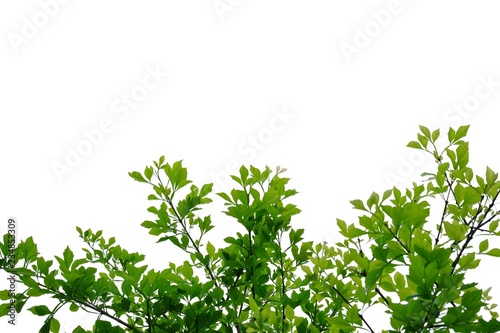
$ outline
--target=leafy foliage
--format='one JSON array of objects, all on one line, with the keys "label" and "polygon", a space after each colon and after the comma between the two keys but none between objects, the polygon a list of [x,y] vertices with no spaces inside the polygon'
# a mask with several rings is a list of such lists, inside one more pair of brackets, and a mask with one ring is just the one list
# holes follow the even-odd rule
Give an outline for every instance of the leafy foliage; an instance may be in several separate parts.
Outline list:
[{"label": "leafy foliage", "polygon": [[[352,206],[361,212],[358,221],[350,223],[337,218],[337,224],[343,240],[333,246],[303,240],[304,230],[292,228],[291,219],[301,211],[287,200],[298,192],[287,188],[289,179],[281,175],[287,170],[241,166],[238,175],[231,175],[237,187],[226,193],[216,193],[226,205],[225,213],[240,225],[242,231],[224,239],[225,246],[217,248],[204,237],[214,226],[210,216],[201,216],[202,206],[211,203],[212,184],[194,186],[180,160],[170,165],[163,156],[142,172],[129,172],[134,180],[151,185],[154,192],[147,197],[157,204],[147,208],[155,218],[141,223],[158,242],[170,242],[185,253],[187,259],[180,265],[170,264],[162,270],[149,269],[142,254],[129,252],[116,244],[115,238],[104,239],[101,231],[76,229],[84,244],[85,257],[76,258],[69,246],[53,261],[42,258],[32,237],[21,242],[15,251],[15,269],[8,268],[7,236],[1,244],[0,266],[10,274],[14,274],[26,290],[16,295],[16,310],[20,312],[31,298],[50,296],[58,302],[56,306],[34,305],[28,309],[32,314],[46,318],[39,332],[60,332],[60,322],[55,318],[62,306],[74,311],[83,310],[97,314],[95,325],[88,330],[78,326],[73,332],[295,332],[300,333],[374,331],[363,313],[373,305],[384,306],[390,318],[390,326],[383,332],[499,332],[500,323],[489,293],[467,279],[467,273],[479,266],[481,255],[500,257],[500,249],[491,247],[492,236],[498,236],[499,212],[496,206],[500,190],[499,175],[487,167],[484,176],[476,175],[469,166],[469,146],[465,139],[469,126],[449,130],[444,148],[439,148],[440,131],[421,126],[416,141],[409,142],[408,147],[428,152],[436,162],[436,171],[423,174],[424,180],[407,189],[392,188],[380,194],[372,193],[367,200],[351,200]],[[442,212],[436,222],[431,220],[431,203]],[[0,316],[6,316],[10,307],[8,302],[0,306]],[[8,290],[0,292],[0,300],[9,300]]]}]

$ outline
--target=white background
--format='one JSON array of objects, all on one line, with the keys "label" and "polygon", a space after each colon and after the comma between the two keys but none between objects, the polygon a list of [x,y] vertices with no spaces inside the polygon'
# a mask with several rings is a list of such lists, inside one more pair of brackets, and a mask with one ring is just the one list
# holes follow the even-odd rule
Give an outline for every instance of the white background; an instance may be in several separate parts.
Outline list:
[{"label": "white background", "polygon": [[[365,199],[373,190],[380,192],[394,185],[405,186],[418,179],[427,164],[404,145],[415,138],[419,123],[446,132],[449,126],[470,124],[471,165],[483,174],[486,164],[497,170],[500,160],[497,148],[498,109],[500,105],[500,62],[498,1],[297,1],[208,0],[204,1],[38,1],[3,1],[0,5],[0,156],[0,215],[5,232],[9,215],[18,218],[18,236],[23,239],[32,235],[46,258],[61,253],[68,244],[77,252],[81,244],[74,227],[102,229],[107,237],[114,236],[123,247],[146,254],[153,268],[184,260],[174,248],[156,242],[139,223],[153,217],[145,210],[153,203],[146,200],[151,188],[131,180],[127,172],[142,169],[164,154],[170,163],[182,159],[196,184],[217,182],[217,191],[230,189],[220,178],[239,164],[288,168],[291,186],[301,192],[293,200],[303,211],[294,221],[295,228],[305,228],[308,240],[334,242],[337,238],[335,217],[354,221],[356,216],[348,200]],[[135,108],[123,109],[122,96],[141,92],[141,85],[150,69],[169,73]],[[15,328],[7,324],[7,318],[0,318],[0,332],[36,332],[42,320],[23,311]],[[213,215],[217,227],[209,236],[215,243],[233,230],[233,222],[220,215]],[[79,324],[88,326],[96,318],[84,314],[60,319],[63,332]],[[485,287],[496,283],[493,262],[477,273]],[[91,150],[71,167],[67,165],[69,151],[84,147]],[[112,128],[100,138],[94,131],[106,120]],[[290,113],[287,121],[277,121],[275,113]],[[95,144],[89,145],[84,132],[93,132]],[[53,166],[65,164],[68,168],[58,175]],[[216,199],[210,212],[222,209],[221,201]],[[469,103],[461,114],[453,107]],[[480,82],[488,79],[495,83],[488,88]],[[500,302],[500,289],[495,288],[495,300]]]}]

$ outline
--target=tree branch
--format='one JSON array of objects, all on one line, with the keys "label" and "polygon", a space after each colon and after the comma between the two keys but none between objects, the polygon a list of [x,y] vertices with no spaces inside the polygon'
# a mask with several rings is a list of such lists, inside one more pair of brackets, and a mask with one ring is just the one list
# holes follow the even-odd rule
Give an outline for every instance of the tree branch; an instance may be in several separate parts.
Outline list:
[{"label": "tree branch", "polygon": [[110,314],[106,311],[86,301],[83,301],[76,299],[69,298],[69,296],[57,290],[52,289],[47,287],[43,283],[36,281],[38,285],[46,290],[51,292],[59,296],[61,296],[66,300],[70,301],[75,302],[87,308],[89,308],[110,319],[115,321],[131,330],[135,329],[135,327],[131,325],[130,325],[119,318],[114,316]]},{"label": "tree branch", "polygon": [[[352,306],[350,302],[346,299],[334,285],[331,286],[333,289],[350,308],[352,308]],[[375,332],[368,323],[361,313],[358,312],[358,316],[366,326],[367,326],[371,333],[375,333]]]},{"label": "tree branch", "polygon": [[459,261],[468,245],[472,240],[477,230],[478,230],[488,223],[492,220],[496,214],[495,214],[491,217],[485,221],[487,215],[488,215],[495,203],[495,202],[500,194],[500,189],[496,194],[491,203],[488,207],[486,212],[485,212],[483,220],[479,222],[477,227],[472,227],[470,228],[467,236],[465,241],[455,259],[452,264],[452,269],[450,273],[450,275],[452,275],[456,269],[456,265],[457,266]]}]

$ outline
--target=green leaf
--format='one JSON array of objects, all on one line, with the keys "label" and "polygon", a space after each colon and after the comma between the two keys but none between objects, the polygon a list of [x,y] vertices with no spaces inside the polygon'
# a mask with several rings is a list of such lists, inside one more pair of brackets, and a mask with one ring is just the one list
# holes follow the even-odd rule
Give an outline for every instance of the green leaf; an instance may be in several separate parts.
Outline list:
[{"label": "green leaf", "polygon": [[135,171],[133,172],[129,172],[129,176],[135,180],[139,182],[147,183],[146,179],[144,179],[144,178],[140,172]]},{"label": "green leaf", "polygon": [[214,256],[215,252],[215,247],[209,242],[207,242],[206,249],[207,249],[207,253],[212,257]]},{"label": "green leaf", "polygon": [[28,296],[37,297],[49,293],[44,290],[40,289],[28,289],[26,293]]},{"label": "green leaf", "polygon": [[481,177],[477,175],[476,176],[476,180],[480,188],[480,189],[484,191],[486,189],[486,185],[485,180]]},{"label": "green leaf", "polygon": [[486,175],[486,182],[491,186],[493,184],[494,184],[498,177],[498,174],[494,172],[488,167],[487,166]]},{"label": "green leaf", "polygon": [[496,257],[500,257],[500,249],[496,248],[494,249],[493,249],[485,253],[485,254]]},{"label": "green leaf", "polygon": [[34,242],[32,236],[30,236],[24,241],[19,244],[18,249],[20,250],[22,258],[27,262],[27,263],[32,262],[38,258],[38,254],[37,246]]},{"label": "green leaf", "polygon": [[51,317],[48,317],[44,322],[44,323],[40,330],[39,329],[39,333],[50,333],[50,321]]},{"label": "green leaf", "polygon": [[456,242],[459,242],[466,238],[467,227],[455,219],[452,223],[448,222],[444,222],[444,226],[446,233],[447,236],[452,240]]},{"label": "green leaf", "polygon": [[246,181],[249,174],[248,169],[243,165],[242,165],[239,170],[242,183],[242,184],[246,184]]},{"label": "green leaf", "polygon": [[52,317],[51,316],[50,323],[50,331],[55,333],[59,333],[60,328],[60,324],[58,320],[56,318]]},{"label": "green leaf", "polygon": [[462,297],[462,305],[466,307],[467,309],[472,310],[479,310],[483,304],[481,300],[482,298],[482,291],[480,290],[473,290],[465,293]]},{"label": "green leaf", "polygon": [[392,192],[392,190],[390,189],[385,191],[384,192],[382,198],[382,202],[384,201],[391,196]]},{"label": "green leaf", "polygon": [[0,304],[0,317],[6,316],[10,311],[10,304],[8,303],[3,303],[5,304]]},{"label": "green leaf", "polygon": [[145,168],[144,173],[144,174],[149,181],[151,180],[153,173],[153,168],[150,166],[149,166]]},{"label": "green leaf", "polygon": [[479,264],[480,260],[476,260],[475,257],[475,253],[469,253],[460,258],[459,263],[460,267],[465,270],[472,269],[476,268]]},{"label": "green leaf", "polygon": [[243,186],[243,184],[240,178],[235,175],[230,175],[231,178],[240,185]]},{"label": "green leaf", "polygon": [[419,134],[417,134],[417,138],[420,143],[422,146],[422,147],[426,148],[428,143],[429,139],[427,139],[423,134],[422,136],[419,132]]},{"label": "green leaf", "polygon": [[36,281],[34,279],[27,275],[21,274],[20,277],[20,279],[28,288],[33,289],[39,289],[40,287]]},{"label": "green leaf", "polygon": [[101,333],[110,332],[112,328],[112,326],[110,322],[101,320],[96,320],[94,327],[95,327],[94,333]]},{"label": "green leaf", "polygon": [[481,253],[486,251],[487,250],[489,246],[488,239],[486,239],[482,241],[479,246],[479,250]]},{"label": "green leaf", "polygon": [[[347,320],[343,318],[339,317],[334,317],[330,319],[329,318],[329,323],[333,325],[337,330],[342,330],[342,332],[352,332],[353,330],[353,324]],[[335,332],[340,332],[338,331],[332,331]]]},{"label": "green leaf", "polygon": [[454,129],[450,127],[448,133],[448,139],[450,143],[454,141],[456,133]]},{"label": "green leaf", "polygon": [[79,326],[75,328],[72,333],[86,333],[89,331],[84,330],[81,326]]},{"label": "green leaf", "polygon": [[286,305],[285,310],[285,314],[288,320],[292,321],[295,317],[293,308],[290,307],[290,305]]},{"label": "green leaf", "polygon": [[40,306],[34,306],[28,309],[29,311],[38,316],[44,316],[52,313],[52,312],[47,306],[43,305],[38,305]]},{"label": "green leaf", "polygon": [[351,239],[355,239],[367,233],[365,231],[358,228],[353,224],[350,224],[347,230],[347,237]]},{"label": "green leaf", "polygon": [[495,220],[491,222],[489,226],[489,231],[492,233],[496,232],[497,226],[498,228],[499,220]]},{"label": "green leaf", "polygon": [[257,314],[260,312],[260,308],[259,307],[253,298],[254,297],[250,297],[249,300],[249,306],[252,311],[253,312]]},{"label": "green leaf", "polygon": [[182,160],[176,162],[171,166],[168,162],[163,169],[166,175],[169,179],[174,190],[175,191],[191,183],[191,181],[187,179],[188,174],[187,169],[182,166]]},{"label": "green leaf", "polygon": [[421,131],[427,139],[431,139],[431,133],[429,129],[427,127],[420,125],[419,127]]},{"label": "green leaf", "polygon": [[404,275],[399,272],[396,272],[394,276],[394,280],[395,284],[398,288],[398,289],[402,289],[406,287],[406,280],[404,276]]},{"label": "green leaf", "polygon": [[439,137],[440,135],[440,130],[438,129],[436,129],[436,130],[432,132],[431,138],[434,143]]},{"label": "green leaf", "polygon": [[368,211],[365,207],[362,201],[358,199],[350,201],[354,208],[359,210]]},{"label": "green leaf", "polygon": [[12,295],[10,290],[3,290],[1,291],[0,292],[0,300],[7,300],[12,298]]},{"label": "green leaf", "polygon": [[446,325],[451,326],[456,322],[459,320],[461,314],[460,309],[461,308],[455,307],[451,307],[453,308],[449,308],[446,315],[442,318],[443,323]]},{"label": "green leaf", "polygon": [[372,193],[367,201],[367,204],[369,208],[373,208],[371,207],[375,205],[378,205],[379,199],[379,195],[377,193],[373,192]]},{"label": "green leaf", "polygon": [[64,262],[66,266],[67,267],[69,268],[70,267],[72,262],[73,262],[74,256],[73,252],[71,251],[69,247],[66,247],[66,248],[63,253]]},{"label": "green leaf", "polygon": [[456,163],[457,159],[455,151],[454,151],[451,149],[446,149],[446,151],[447,155],[452,162],[453,165],[456,166]]},{"label": "green leaf", "polygon": [[465,168],[469,161],[469,147],[468,143],[464,142],[463,143],[459,145],[456,152],[457,152],[457,165],[459,169]]},{"label": "green leaf", "polygon": [[156,195],[152,194],[151,194],[149,195],[148,195],[147,199],[150,200],[160,200]]},{"label": "green leaf", "polygon": [[458,130],[456,132],[455,141],[457,141],[466,136],[470,125],[466,125],[464,126],[460,126]]},{"label": "green leaf", "polygon": [[407,147],[417,149],[422,149],[422,145],[418,142],[416,141],[412,141],[407,144]]},{"label": "green leaf", "polygon": [[210,184],[204,184],[201,189],[199,195],[201,197],[205,197],[207,195],[211,192],[213,187],[213,183],[208,183]]},{"label": "green leaf", "polygon": [[337,224],[341,232],[345,234],[347,231],[347,227],[346,222],[342,220],[337,218]]},{"label": "green leaf", "polygon": [[230,197],[229,196],[229,195],[223,192],[219,192],[221,193],[215,193],[229,203],[234,204],[234,203]]}]

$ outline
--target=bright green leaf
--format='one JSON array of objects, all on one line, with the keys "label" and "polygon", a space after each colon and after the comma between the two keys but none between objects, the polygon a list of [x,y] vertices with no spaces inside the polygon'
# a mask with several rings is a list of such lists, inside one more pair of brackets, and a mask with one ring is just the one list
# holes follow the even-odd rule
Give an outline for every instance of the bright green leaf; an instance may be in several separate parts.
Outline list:
[{"label": "bright green leaf", "polygon": [[486,239],[482,241],[479,246],[479,250],[481,253],[486,251],[487,250],[489,245],[488,240],[489,239]]}]

